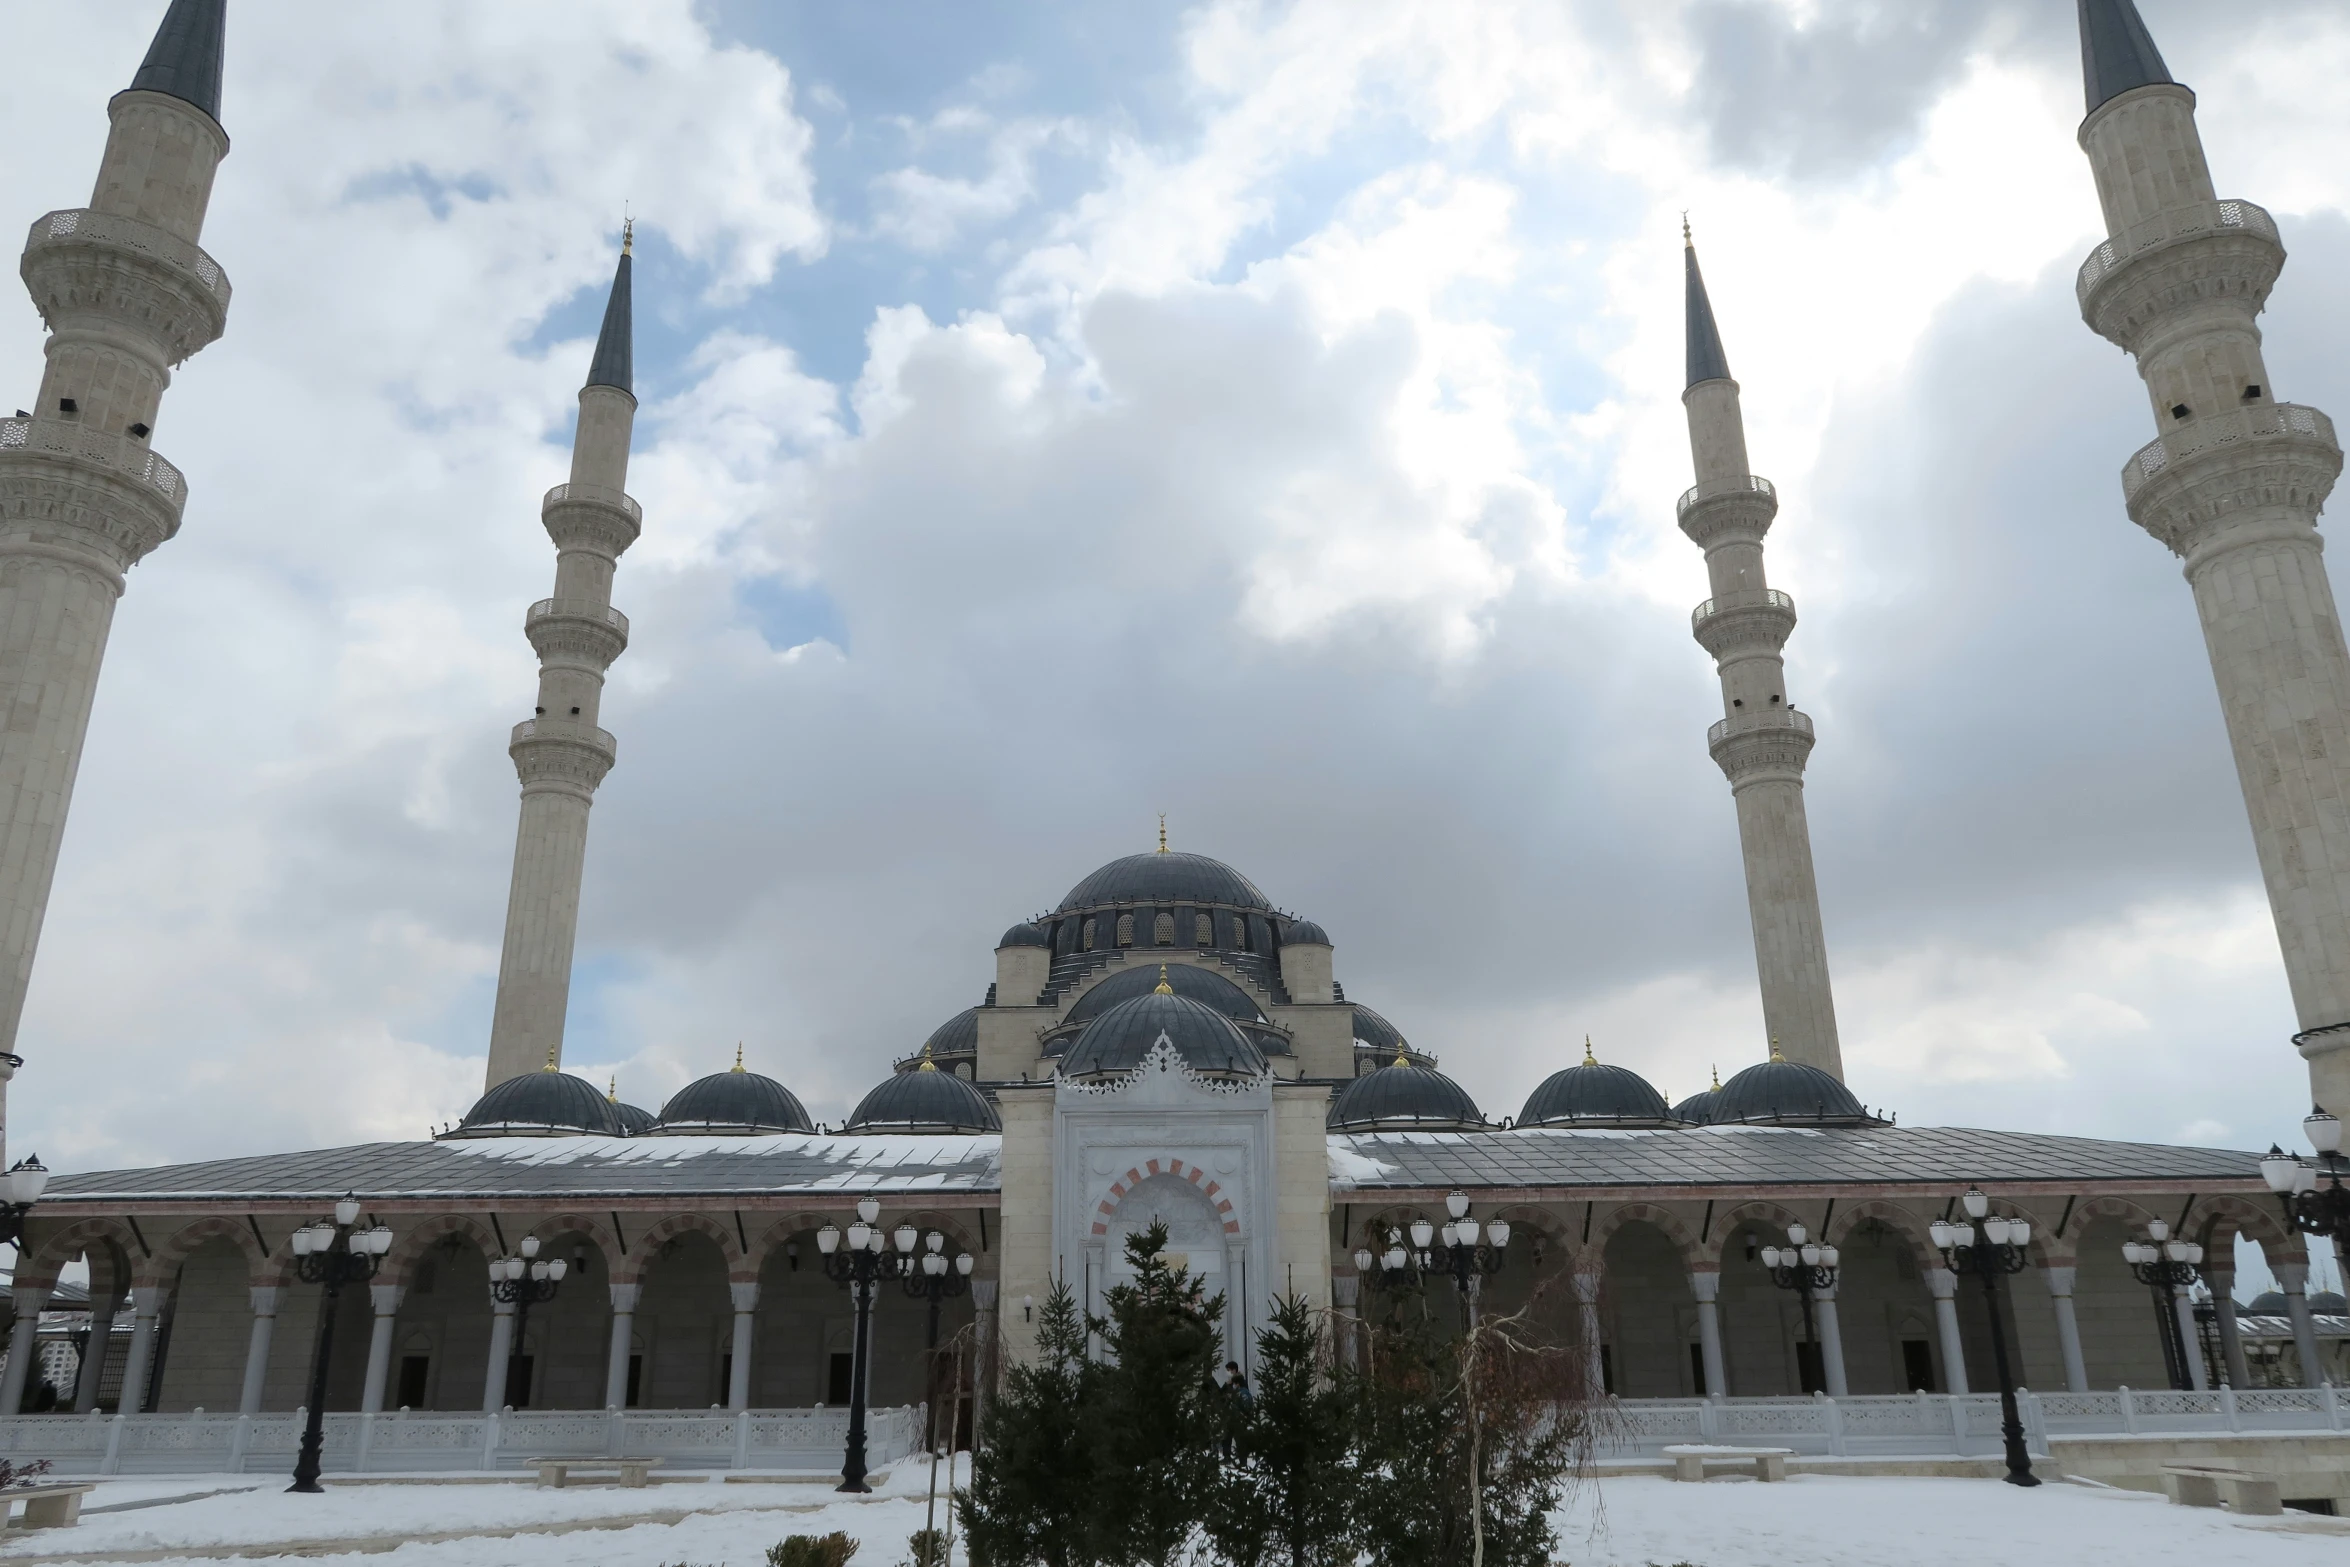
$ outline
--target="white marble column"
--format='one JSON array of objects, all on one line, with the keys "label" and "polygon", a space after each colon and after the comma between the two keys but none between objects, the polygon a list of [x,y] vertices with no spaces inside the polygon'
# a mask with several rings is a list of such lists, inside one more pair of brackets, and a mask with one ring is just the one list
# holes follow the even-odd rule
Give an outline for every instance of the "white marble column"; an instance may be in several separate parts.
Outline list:
[{"label": "white marble column", "polygon": [[0,1371],[0,1414],[14,1415],[21,1411],[33,1362],[37,1357],[38,1319],[52,1292],[49,1287],[18,1285],[11,1290],[16,1315],[9,1343],[4,1371]]},{"label": "white marble column", "polygon": [[1842,1348],[1835,1287],[1831,1287],[1815,1295],[1815,1318],[1820,1340],[1819,1349],[1825,1390],[1830,1397],[1840,1399],[1849,1396],[1847,1373]]},{"label": "white marble column", "polygon": [[2285,1297],[2301,1369],[2303,1386],[2313,1388],[2320,1386],[2324,1379],[2312,1317],[2306,1296],[2308,1266],[2306,1262],[2272,1263],[2272,1270]]},{"label": "white marble column", "polygon": [[504,1406],[515,1323],[515,1306],[513,1302],[493,1299],[493,1320],[485,1378],[482,1407],[484,1413],[496,1413]]},{"label": "white marble column", "polygon": [[406,1286],[393,1284],[376,1284],[369,1287],[373,1316],[361,1407],[362,1413],[379,1413],[384,1406],[397,1315]]},{"label": "white marble column", "polygon": [[2051,1298],[2060,1350],[2068,1390],[2077,1393],[2090,1391],[2074,1301],[2074,1293],[2077,1271],[2075,1267],[2050,1265],[2043,1270],[2046,1287]]},{"label": "white marble column", "polygon": [[605,1408],[618,1409],[625,1407],[627,1399],[627,1380],[633,1340],[633,1315],[638,1301],[641,1286],[635,1283],[614,1283],[609,1285],[612,1310],[612,1323],[608,1363]]},{"label": "white marble column", "polygon": [[154,1345],[156,1325],[167,1293],[162,1287],[141,1286],[130,1291],[133,1307],[133,1332],[126,1360],[118,1411],[124,1413],[142,1412]]},{"label": "white marble column", "polygon": [[1691,1271],[1690,1282],[1696,1301],[1702,1365],[1706,1384],[1706,1396],[1723,1399],[1729,1395],[1722,1345],[1717,1301],[1720,1279],[1718,1270],[1708,1268]]},{"label": "white marble column", "polygon": [[1334,1348],[1337,1365],[1351,1369],[1358,1368],[1359,1342],[1357,1309],[1360,1301],[1361,1279],[1350,1273],[1332,1277],[1332,1298],[1335,1309],[1337,1333]]},{"label": "white marble column", "polygon": [[728,1409],[740,1411],[749,1407],[755,1312],[759,1289],[757,1282],[729,1284],[733,1312],[731,1360],[728,1394]]},{"label": "white marble column", "polygon": [[995,1360],[999,1281],[974,1279],[970,1286],[974,1307],[974,1349],[972,1382],[973,1392],[972,1425],[976,1450],[987,1411]]},{"label": "white marble column", "polygon": [[1573,1289],[1578,1303],[1579,1323],[1584,1355],[1587,1396],[1597,1398],[1605,1394],[1605,1366],[1602,1347],[1602,1327],[1598,1304],[1603,1275],[1579,1272],[1573,1275]]},{"label": "white marble column", "polygon": [[96,1409],[101,1396],[104,1366],[110,1349],[112,1324],[119,1302],[119,1293],[110,1289],[102,1295],[93,1291],[93,1309],[89,1336],[78,1374],[74,1403],[75,1411],[85,1413]]},{"label": "white marble column", "polygon": [[2214,1299],[2217,1329],[2223,1365],[2228,1385],[2240,1392],[2249,1386],[2249,1369],[2244,1355],[2240,1325],[2232,1292],[2233,1278],[2225,1275],[2214,1278]]},{"label": "white marble column", "polygon": [[2209,1391],[2209,1375],[2204,1356],[2192,1301],[2186,1293],[2181,1292],[2173,1298],[2174,1313],[2179,1325],[2180,1341],[2184,1348],[2191,1388],[2197,1391]]},{"label": "white marble column", "polygon": [[1970,1391],[1955,1301],[1957,1278],[1948,1268],[1934,1268],[1927,1271],[1926,1280],[1933,1297],[1936,1320],[1945,1366],[1946,1392],[1964,1395]]},{"label": "white marble column", "polygon": [[252,1287],[249,1292],[253,1319],[250,1331],[239,1405],[239,1414],[252,1415],[260,1411],[280,1292],[276,1286]]}]

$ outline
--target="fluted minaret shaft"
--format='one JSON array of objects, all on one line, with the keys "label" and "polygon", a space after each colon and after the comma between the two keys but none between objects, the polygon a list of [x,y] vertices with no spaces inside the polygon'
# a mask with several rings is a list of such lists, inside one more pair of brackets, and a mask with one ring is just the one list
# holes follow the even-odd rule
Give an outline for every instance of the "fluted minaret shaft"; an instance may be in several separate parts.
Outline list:
[{"label": "fluted minaret shaft", "polygon": [[631,258],[624,244],[587,385],[581,391],[570,480],[547,493],[541,518],[558,551],[554,595],[529,607],[524,627],[542,662],[536,716],[514,728],[510,749],[523,789],[487,1075],[488,1086],[559,1061],[566,1017],[588,826],[594,793],[616,758],[616,741],[597,724],[605,673],[627,644],[628,622],[609,602],[618,558],[638,536],[642,513],[625,488],[636,401],[631,388]]},{"label": "fluted minaret shaft", "polygon": [[114,608],[129,568],[177,532],[187,496],[182,476],[149,445],[171,369],[222,334],[231,290],[219,266],[198,245],[216,170],[230,143],[218,120],[225,0],[174,0],[132,86],[109,101],[110,134],[89,206],[51,212],[33,222],[20,273],[49,330],[41,388],[29,414],[0,422],[0,1052],[13,1052]]},{"label": "fluted minaret shaft", "polygon": [[1842,1076],[1841,1057],[1803,791],[1804,770],[1814,739],[1811,720],[1786,702],[1782,649],[1797,620],[1791,598],[1767,585],[1762,542],[1777,512],[1774,487],[1750,473],[1737,382],[1731,378],[1693,249],[1686,251],[1689,383],[1684,398],[1697,483],[1679,502],[1679,526],[1705,553],[1712,596],[1692,614],[1693,634],[1717,662],[1725,714],[1709,733],[1710,752],[1731,783],[1738,816],[1766,1030],[1785,1057]]},{"label": "fluted minaret shaft", "polygon": [[2080,0],[2088,112],[2078,138],[2091,163],[2110,237],[2081,266],[2076,288],[2085,321],[2137,359],[2159,436],[2126,464],[2121,480],[2130,517],[2183,559],[2203,627],[2318,1101],[2350,1115],[2350,660],[2314,523],[2343,463],[2330,420],[2315,409],[2275,401],[2256,321],[2285,258],[2273,220],[2252,202],[2218,199],[2196,128],[2194,93],[2173,81],[2130,0]]}]

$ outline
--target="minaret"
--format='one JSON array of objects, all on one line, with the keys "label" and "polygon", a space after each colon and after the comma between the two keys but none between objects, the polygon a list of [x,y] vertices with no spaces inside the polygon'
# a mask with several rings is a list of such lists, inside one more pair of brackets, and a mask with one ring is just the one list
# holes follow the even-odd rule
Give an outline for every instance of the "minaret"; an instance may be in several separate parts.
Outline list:
[{"label": "minaret", "polygon": [[559,1060],[567,1007],[588,825],[594,793],[616,758],[616,741],[596,724],[605,672],[627,645],[628,621],[609,601],[618,558],[639,535],[642,509],[624,492],[636,401],[632,391],[631,242],[627,233],[580,405],[569,481],[548,492],[542,507],[543,524],[559,550],[554,595],[529,607],[524,628],[543,664],[535,716],[514,728],[509,750],[521,781],[521,807],[487,1073],[488,1087]]},{"label": "minaret", "polygon": [[2196,127],[2194,93],[2173,81],[2131,0],[2078,0],[2088,113],[2077,138],[2091,163],[2110,238],[2090,252],[2076,286],[2085,322],[2137,358],[2159,437],[2130,457],[2121,479],[2129,517],[2182,558],[2201,620],[2276,925],[2317,1100],[2350,1115],[2350,663],[2314,520],[2343,465],[2330,420],[2314,408],[2276,402],[2256,322],[2285,257],[2271,216],[2250,201],[2217,199]]},{"label": "minaret", "polygon": [[219,120],[226,0],[173,0],[133,83],[108,103],[111,128],[89,207],[51,212],[33,222],[20,270],[49,331],[44,377],[32,411],[0,422],[0,1054],[9,1069],[115,604],[129,568],[178,532],[187,495],[184,479],[149,443],[171,369],[222,335],[231,289],[222,269],[198,245],[217,166],[230,147]]},{"label": "minaret", "polygon": [[1749,471],[1738,388],[1730,373],[1694,251],[1685,231],[1687,387],[1684,396],[1697,484],[1678,501],[1678,525],[1704,551],[1713,595],[1692,614],[1693,635],[1717,661],[1726,716],[1709,730],[1709,750],[1731,784],[1737,809],[1766,1030],[1787,1058],[1843,1075],[1804,800],[1803,775],[1814,740],[1812,720],[1786,703],[1782,649],[1797,620],[1792,600],[1765,582],[1762,544],[1776,513],[1775,489]]}]

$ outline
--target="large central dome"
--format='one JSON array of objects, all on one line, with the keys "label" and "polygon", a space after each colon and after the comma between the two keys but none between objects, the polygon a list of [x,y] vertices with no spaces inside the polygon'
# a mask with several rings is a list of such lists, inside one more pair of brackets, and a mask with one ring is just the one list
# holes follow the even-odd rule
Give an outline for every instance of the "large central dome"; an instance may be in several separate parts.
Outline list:
[{"label": "large central dome", "polygon": [[1081,881],[1062,901],[1055,912],[1067,912],[1121,902],[1228,905],[1253,910],[1271,910],[1270,902],[1247,877],[1223,862],[1201,855],[1161,850],[1124,857],[1105,865]]}]

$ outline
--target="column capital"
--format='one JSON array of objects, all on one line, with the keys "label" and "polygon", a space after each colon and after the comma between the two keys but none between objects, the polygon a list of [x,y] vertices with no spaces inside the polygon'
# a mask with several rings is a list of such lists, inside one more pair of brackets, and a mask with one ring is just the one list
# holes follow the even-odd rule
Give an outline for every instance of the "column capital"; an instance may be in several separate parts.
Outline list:
[{"label": "column capital", "polygon": [[2042,1269],[2047,1290],[2054,1297],[2070,1297],[2074,1292],[2077,1268],[2073,1266],[2051,1266]]},{"label": "column capital", "polygon": [[975,1309],[980,1312],[992,1312],[996,1307],[1000,1288],[999,1281],[974,1279],[969,1286]]},{"label": "column capital", "polygon": [[372,1284],[370,1288],[371,1303],[374,1313],[379,1316],[396,1316],[406,1291],[406,1286],[399,1284]]},{"label": "column capital", "polygon": [[1940,1301],[1956,1299],[1957,1275],[1949,1268],[1933,1268],[1926,1270],[1925,1277],[1929,1289],[1934,1299]]},{"label": "column capital", "polygon": [[1712,1304],[1717,1300],[1720,1282],[1719,1269],[1702,1268],[1691,1270],[1689,1277],[1693,1293],[1700,1304]]},{"label": "column capital", "polygon": [[254,1286],[249,1289],[251,1308],[254,1315],[258,1317],[273,1316],[277,1313],[281,1291],[278,1286]]},{"label": "column capital", "polygon": [[1598,1300],[1604,1275],[1596,1273],[1578,1272],[1572,1275],[1572,1287],[1577,1298],[1582,1304],[1589,1305]]},{"label": "column capital", "polygon": [[142,1285],[133,1287],[130,1291],[134,1315],[151,1317],[159,1313],[168,1294],[168,1288],[158,1285]]},{"label": "column capital", "polygon": [[759,1295],[759,1285],[755,1282],[733,1282],[728,1286],[733,1310],[737,1313],[753,1312],[756,1308]]},{"label": "column capital", "polygon": [[1356,1307],[1360,1298],[1360,1278],[1352,1274],[1334,1276],[1332,1280],[1332,1299],[1337,1306],[1350,1310]]},{"label": "column capital", "polygon": [[494,1317],[505,1317],[510,1318],[516,1313],[516,1303],[512,1300],[502,1300],[492,1296],[492,1308]]},{"label": "column capital", "polygon": [[635,1283],[615,1283],[609,1285],[611,1308],[615,1313],[634,1313],[639,1299],[642,1285]]},{"label": "column capital", "polygon": [[11,1293],[16,1319],[20,1323],[36,1321],[53,1293],[49,1286],[27,1285],[14,1288]]}]

